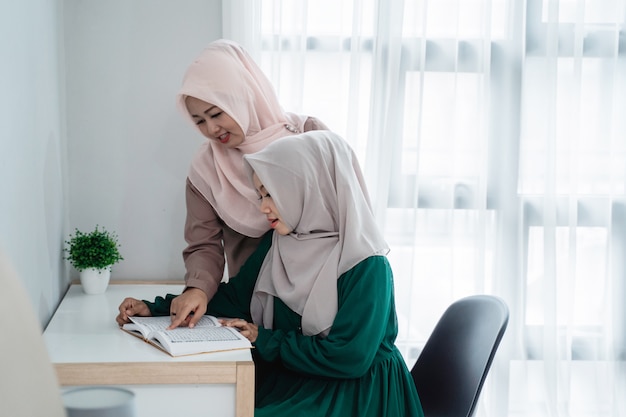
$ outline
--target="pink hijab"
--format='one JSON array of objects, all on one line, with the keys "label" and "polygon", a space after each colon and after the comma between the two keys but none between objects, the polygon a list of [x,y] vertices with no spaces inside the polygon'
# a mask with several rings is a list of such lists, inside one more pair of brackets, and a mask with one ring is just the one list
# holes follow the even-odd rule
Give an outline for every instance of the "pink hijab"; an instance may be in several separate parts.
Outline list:
[{"label": "pink hijab", "polygon": [[241,128],[245,135],[243,143],[237,149],[229,149],[213,140],[207,140],[201,146],[192,161],[188,176],[190,181],[209,202],[223,221],[232,229],[246,236],[259,237],[268,230],[268,223],[258,209],[257,196],[243,169],[243,156],[260,150],[277,139],[303,130],[306,117],[284,112],[281,107],[272,85],[259,67],[241,46],[229,40],[219,40],[211,43],[189,67],[184,77],[182,86],[177,97],[179,110],[193,123],[185,105],[186,96],[191,96],[217,106],[229,115]]},{"label": "pink hijab", "polygon": [[388,253],[388,247],[376,223],[370,207],[368,192],[356,156],[348,144],[339,136],[329,131],[312,131],[276,141],[258,153],[246,155],[245,160],[249,178],[255,173],[270,194],[283,220],[293,231],[288,235],[273,234],[271,247],[262,264],[250,305],[254,323],[272,329],[274,297],[278,297],[291,309],[302,316],[302,334],[327,336],[338,310],[337,278],[367,258]]}]

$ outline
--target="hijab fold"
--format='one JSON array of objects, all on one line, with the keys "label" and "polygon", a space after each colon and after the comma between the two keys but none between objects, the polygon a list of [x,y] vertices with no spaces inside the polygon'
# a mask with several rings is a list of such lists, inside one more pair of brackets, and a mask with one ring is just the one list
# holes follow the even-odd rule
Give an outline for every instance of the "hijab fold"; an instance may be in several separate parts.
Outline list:
[{"label": "hijab fold", "polygon": [[211,43],[190,66],[185,75],[177,99],[179,110],[193,123],[185,104],[185,98],[191,96],[217,106],[234,120],[244,132],[245,139],[237,149],[229,149],[216,141],[209,139],[201,145],[192,161],[188,176],[190,181],[209,202],[223,221],[232,229],[246,236],[259,237],[268,230],[268,223],[258,212],[257,197],[253,188],[242,170],[243,156],[260,150],[277,139],[303,130],[306,117],[283,111],[271,83],[248,53],[237,43],[226,40],[219,40]]},{"label": "hijab fold", "polygon": [[254,172],[270,194],[283,221],[293,232],[283,236],[274,232],[271,247],[262,265],[251,302],[251,311],[254,323],[271,329],[273,325],[273,309],[274,297],[278,297],[291,309],[302,316],[302,334],[327,337],[338,309],[337,279],[367,257],[388,253],[388,247],[373,217],[369,197],[361,170],[353,150],[341,137],[329,131],[312,131],[278,140],[257,153],[244,156],[249,182]]}]

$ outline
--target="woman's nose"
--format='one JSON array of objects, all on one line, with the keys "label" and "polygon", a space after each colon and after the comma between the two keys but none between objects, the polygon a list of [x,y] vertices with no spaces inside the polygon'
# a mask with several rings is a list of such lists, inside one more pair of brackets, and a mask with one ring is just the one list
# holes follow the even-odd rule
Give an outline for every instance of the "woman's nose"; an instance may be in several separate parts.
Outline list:
[{"label": "woman's nose", "polygon": [[218,133],[220,129],[219,125],[215,122],[210,119],[206,121],[206,124],[208,131],[209,134],[213,134],[214,135]]}]

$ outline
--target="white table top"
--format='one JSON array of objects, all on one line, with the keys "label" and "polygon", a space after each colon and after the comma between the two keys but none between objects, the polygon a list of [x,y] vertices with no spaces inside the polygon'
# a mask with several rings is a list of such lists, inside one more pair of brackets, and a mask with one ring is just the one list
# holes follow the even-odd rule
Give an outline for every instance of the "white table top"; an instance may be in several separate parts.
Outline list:
[{"label": "white table top", "polygon": [[121,330],[115,320],[118,313],[118,307],[125,297],[133,297],[139,299],[153,300],[158,295],[164,296],[168,293],[178,294],[183,289],[183,285],[151,284],[111,284],[104,294],[90,295],[84,293],[81,286],[76,284],[71,286],[43,334],[52,363],[91,363],[114,362],[183,362],[206,361],[252,361],[250,350],[239,350],[227,352],[220,352],[174,358],[133,336]]}]

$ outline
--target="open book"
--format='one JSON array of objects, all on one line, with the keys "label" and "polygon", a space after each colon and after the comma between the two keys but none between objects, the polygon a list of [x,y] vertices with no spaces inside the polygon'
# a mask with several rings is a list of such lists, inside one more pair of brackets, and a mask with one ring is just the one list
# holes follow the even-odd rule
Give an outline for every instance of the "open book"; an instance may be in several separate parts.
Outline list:
[{"label": "open book", "polygon": [[144,317],[130,317],[131,323],[127,323],[122,326],[122,330],[142,339],[172,356],[178,356],[250,348],[252,347],[250,341],[240,334],[236,328],[222,326],[216,317],[204,315],[193,328],[182,327],[166,330],[171,323],[170,316]]}]

